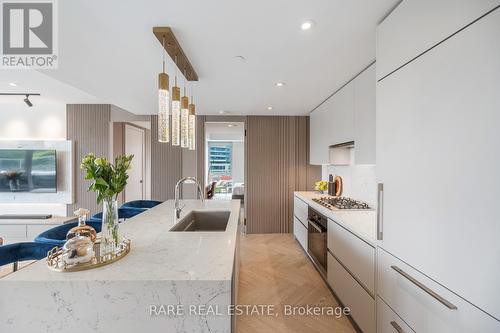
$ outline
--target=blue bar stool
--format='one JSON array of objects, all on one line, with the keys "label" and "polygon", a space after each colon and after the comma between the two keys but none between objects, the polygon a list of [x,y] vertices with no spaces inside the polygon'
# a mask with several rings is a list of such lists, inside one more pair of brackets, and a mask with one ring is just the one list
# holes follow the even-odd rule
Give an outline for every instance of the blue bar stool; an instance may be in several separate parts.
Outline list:
[{"label": "blue bar stool", "polygon": [[17,271],[18,267],[18,262],[26,260],[38,260],[47,257],[47,252],[51,250],[54,246],[50,244],[46,244],[33,242],[23,242],[21,243],[17,243],[0,246],[0,266],[13,263],[14,265],[14,271]]},{"label": "blue bar stool", "polygon": [[[76,222],[61,225],[55,227],[45,231],[40,234],[35,238],[34,242],[38,243],[49,244],[53,246],[51,247],[57,246],[62,247],[66,240],[66,236],[69,230],[74,227],[78,225],[79,224]],[[86,224],[92,226],[97,232],[101,231],[101,221],[94,222],[96,221],[87,221]]]},{"label": "blue bar stool", "polygon": [[162,203],[162,201],[150,200],[136,200],[134,201],[130,201],[123,204],[122,204],[120,208],[134,208],[147,209],[152,208]]},{"label": "blue bar stool", "polygon": [[[146,211],[146,209],[134,208],[118,208],[118,216],[119,222],[121,222],[125,220],[133,217],[145,211]],[[102,217],[103,213],[101,212],[96,214],[95,214],[90,218],[89,222],[96,223],[101,223],[102,221]]]}]

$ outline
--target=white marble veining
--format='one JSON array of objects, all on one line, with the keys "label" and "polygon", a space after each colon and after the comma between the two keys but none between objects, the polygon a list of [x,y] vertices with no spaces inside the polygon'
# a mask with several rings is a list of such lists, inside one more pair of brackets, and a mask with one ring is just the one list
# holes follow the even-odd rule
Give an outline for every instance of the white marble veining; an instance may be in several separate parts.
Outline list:
[{"label": "white marble veining", "polygon": [[[235,250],[238,239],[239,201],[208,201],[204,203],[194,200],[180,201],[184,208],[180,219],[193,210],[231,210],[229,221],[225,232],[169,232],[175,222],[173,201],[168,201],[120,224],[121,233],[132,240],[131,252],[120,261],[97,269],[70,273],[61,273],[50,271],[42,260],[0,280],[0,332],[71,332],[75,333],[104,332],[224,332],[231,332],[231,318],[226,311],[232,300],[232,281],[235,259]],[[184,306],[185,313],[181,315],[150,315],[151,305]],[[189,307],[198,306],[218,307],[220,314],[198,311],[190,313]]]},{"label": "white marble veining", "polygon": [[376,222],[377,214],[375,209],[371,210],[343,210],[339,209],[331,210],[316,203],[311,199],[327,196],[310,191],[301,191],[299,192],[294,192],[296,196],[305,202],[314,209],[320,213],[333,220],[370,244],[374,246],[376,245]]}]

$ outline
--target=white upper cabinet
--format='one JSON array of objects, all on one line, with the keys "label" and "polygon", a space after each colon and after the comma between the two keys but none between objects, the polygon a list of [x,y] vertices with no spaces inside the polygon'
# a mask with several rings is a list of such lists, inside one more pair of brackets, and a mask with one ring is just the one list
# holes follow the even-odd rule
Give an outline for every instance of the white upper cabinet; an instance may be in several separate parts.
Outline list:
[{"label": "white upper cabinet", "polygon": [[354,118],[355,164],[375,164],[375,154],[376,148],[375,144],[376,136],[375,132],[376,114],[376,82],[375,63],[358,76],[354,81]]},{"label": "white upper cabinet", "polygon": [[356,164],[375,164],[375,118],[376,102],[375,93],[376,89],[375,64],[373,64],[323,103],[310,114],[310,164],[327,164],[331,163],[328,146],[347,142],[355,141],[355,158]]},{"label": "white upper cabinet", "polygon": [[[498,202],[500,195],[500,12],[499,8],[389,76],[377,84],[377,157],[377,178],[380,183],[384,183],[383,200],[382,240],[380,246],[442,285],[500,320],[500,255]],[[470,1],[470,3],[482,3],[485,1]],[[402,25],[395,30],[404,30]],[[446,20],[449,14],[441,17]]]},{"label": "white upper cabinet", "polygon": [[333,145],[348,142],[354,140],[354,85],[352,80],[328,100],[328,116],[326,119],[329,126],[328,145]]},{"label": "white upper cabinet", "polygon": [[328,164],[329,155],[328,154],[328,136],[330,132],[327,127],[328,124],[326,120],[327,116],[327,108],[324,106],[329,102],[327,101],[313,111],[310,115],[310,138],[309,142],[310,146],[310,164],[315,165]]},{"label": "white upper cabinet", "polygon": [[354,84],[350,82],[323,103],[310,114],[310,164],[329,164],[329,146],[354,140]]},{"label": "white upper cabinet", "polygon": [[377,79],[379,80],[406,63],[480,17],[500,4],[499,0],[405,0],[379,25],[377,39]]}]

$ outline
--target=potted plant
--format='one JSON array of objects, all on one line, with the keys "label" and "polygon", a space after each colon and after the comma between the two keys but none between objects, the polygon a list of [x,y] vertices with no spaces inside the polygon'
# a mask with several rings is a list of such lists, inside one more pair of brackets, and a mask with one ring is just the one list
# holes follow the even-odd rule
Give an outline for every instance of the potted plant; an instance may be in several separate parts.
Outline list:
[{"label": "potted plant", "polygon": [[315,190],[322,194],[326,194],[325,193],[328,188],[328,182],[326,181],[318,181],[316,182],[315,183]]},{"label": "potted plant", "polygon": [[102,157],[96,158],[94,154],[90,153],[83,158],[81,164],[81,168],[86,173],[85,179],[92,182],[87,190],[95,192],[97,196],[96,200],[98,204],[103,204],[101,240],[101,254],[112,252],[119,243],[118,224],[118,210],[117,197],[124,189],[127,184],[128,177],[127,170],[129,170],[133,155],[121,155],[115,158],[113,165],[106,158]]}]

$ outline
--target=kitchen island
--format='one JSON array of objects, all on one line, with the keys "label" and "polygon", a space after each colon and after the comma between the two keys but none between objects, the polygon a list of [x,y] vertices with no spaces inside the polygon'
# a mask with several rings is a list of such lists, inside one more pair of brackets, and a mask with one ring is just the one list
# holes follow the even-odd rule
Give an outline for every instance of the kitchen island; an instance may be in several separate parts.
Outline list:
[{"label": "kitchen island", "polygon": [[[74,333],[101,332],[163,332],[230,332],[232,328],[232,318],[229,314],[236,295],[238,264],[238,228],[240,205],[239,200],[225,201],[215,201],[183,200],[180,207],[184,206],[179,221],[174,218],[174,201],[168,201],[120,224],[120,234],[131,240],[131,252],[122,259],[110,265],[86,271],[62,273],[49,270],[44,259],[0,280],[0,332],[70,332]],[[225,231],[195,232],[183,232],[169,231],[173,226],[190,212],[202,210],[230,210],[229,220]]]}]

